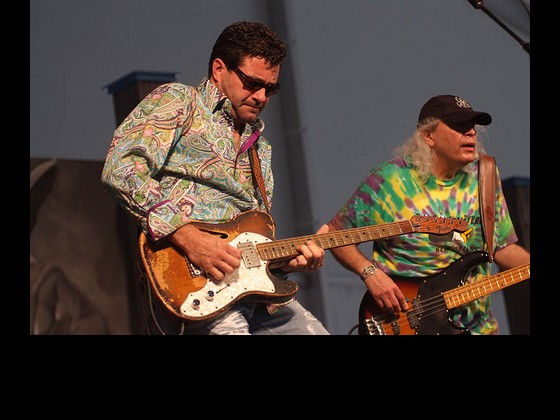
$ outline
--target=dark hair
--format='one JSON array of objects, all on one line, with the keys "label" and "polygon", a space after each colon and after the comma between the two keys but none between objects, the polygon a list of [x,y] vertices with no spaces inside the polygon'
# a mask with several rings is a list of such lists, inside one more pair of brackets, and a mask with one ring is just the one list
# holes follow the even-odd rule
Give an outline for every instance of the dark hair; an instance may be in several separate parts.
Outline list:
[{"label": "dark hair", "polygon": [[221,58],[229,69],[237,67],[245,57],[255,57],[264,58],[266,62],[274,66],[282,63],[287,54],[287,49],[285,44],[274,31],[265,25],[257,22],[246,22],[242,21],[231,24],[224,29],[214,44],[210,58],[208,68],[208,78],[212,73],[212,64],[215,58]]}]

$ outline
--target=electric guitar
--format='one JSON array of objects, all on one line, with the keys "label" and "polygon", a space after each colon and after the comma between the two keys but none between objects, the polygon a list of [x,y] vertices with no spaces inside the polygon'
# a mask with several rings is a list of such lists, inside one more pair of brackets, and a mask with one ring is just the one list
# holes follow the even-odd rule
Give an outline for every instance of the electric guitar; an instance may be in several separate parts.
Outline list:
[{"label": "electric guitar", "polygon": [[470,271],[477,265],[483,262],[488,262],[488,253],[481,251],[476,251],[463,257],[438,274],[432,276],[415,278],[407,277],[391,276],[406,297],[409,304],[409,311],[393,314],[379,308],[370,293],[366,291],[360,304],[358,334],[363,335],[444,335],[469,334],[469,330],[455,325],[451,322],[455,308],[482,297],[530,278],[530,263],[507,270],[472,283],[465,283],[465,279]]},{"label": "electric guitar", "polygon": [[259,211],[246,211],[229,222],[215,224],[199,222],[192,222],[198,228],[220,236],[242,251],[241,266],[219,282],[190,262],[181,250],[166,240],[154,243],[141,231],[139,238],[140,254],[144,270],[156,295],[174,315],[187,320],[204,320],[219,315],[240,299],[268,303],[284,303],[293,298],[298,289],[297,283],[275,277],[270,271],[276,263],[291,259],[299,254],[295,247],[311,239],[324,250],[328,249],[416,232],[436,234],[440,235],[454,231],[465,232],[468,227],[464,219],[443,218],[430,216],[413,216],[410,220],[371,226],[341,230],[326,233],[303,236],[290,239],[274,240],[274,222],[269,214]]}]

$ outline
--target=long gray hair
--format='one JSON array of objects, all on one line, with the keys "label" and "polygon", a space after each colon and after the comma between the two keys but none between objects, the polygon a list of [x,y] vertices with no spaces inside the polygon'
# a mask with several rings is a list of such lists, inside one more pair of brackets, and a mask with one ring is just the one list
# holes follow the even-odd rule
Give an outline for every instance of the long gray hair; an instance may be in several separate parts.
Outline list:
[{"label": "long gray hair", "polygon": [[[418,176],[421,183],[426,183],[432,173],[431,169],[432,165],[432,154],[431,149],[424,141],[423,133],[427,132],[430,133],[434,131],[438,123],[443,120],[435,117],[430,117],[420,122],[419,122],[415,130],[405,143],[398,147],[394,151],[394,156],[399,157],[408,158],[410,162],[415,168]],[[479,138],[480,134],[486,134],[485,126],[479,125],[475,125],[475,129],[477,133],[477,138],[475,148],[475,163],[479,160],[480,153],[486,153]],[[473,173],[473,164],[469,164],[462,169],[467,172]]]}]

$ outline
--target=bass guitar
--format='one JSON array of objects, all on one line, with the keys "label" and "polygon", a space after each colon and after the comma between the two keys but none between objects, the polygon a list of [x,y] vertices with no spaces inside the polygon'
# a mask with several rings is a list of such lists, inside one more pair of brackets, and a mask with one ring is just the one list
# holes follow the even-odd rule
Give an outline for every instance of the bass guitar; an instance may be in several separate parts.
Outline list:
[{"label": "bass guitar", "polygon": [[431,276],[414,278],[408,277],[391,276],[406,297],[410,309],[404,312],[393,314],[379,308],[370,293],[366,291],[360,304],[358,335],[446,335],[469,334],[468,329],[454,325],[452,319],[455,308],[482,297],[530,278],[530,263],[507,270],[472,283],[466,283],[465,280],[472,269],[483,262],[488,262],[488,253],[481,251],[476,251],[463,257],[438,274]]},{"label": "bass guitar", "polygon": [[413,216],[410,220],[297,237],[290,239],[274,240],[274,222],[269,214],[259,211],[247,211],[228,222],[215,224],[196,222],[192,223],[198,228],[220,236],[242,251],[242,258],[240,267],[220,281],[208,275],[193,264],[176,246],[167,241],[157,243],[151,242],[142,231],[139,237],[139,247],[142,263],[151,286],[157,296],[174,315],[187,320],[204,320],[216,316],[241,299],[267,303],[282,303],[287,302],[294,297],[298,289],[297,283],[275,277],[270,271],[276,263],[290,259],[298,255],[296,247],[311,239],[325,250],[337,247],[417,232],[441,235],[454,231],[464,232],[468,228],[466,220],[425,216]]}]

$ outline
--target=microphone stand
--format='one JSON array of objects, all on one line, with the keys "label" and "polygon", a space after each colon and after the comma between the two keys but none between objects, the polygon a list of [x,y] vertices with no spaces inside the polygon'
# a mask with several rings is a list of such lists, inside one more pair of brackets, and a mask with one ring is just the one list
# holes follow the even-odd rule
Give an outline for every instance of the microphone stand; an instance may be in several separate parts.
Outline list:
[{"label": "microphone stand", "polygon": [[480,9],[492,19],[515,39],[517,40],[526,52],[530,55],[530,43],[522,40],[522,39],[509,28],[491,12],[485,7],[482,0],[468,0],[471,5],[477,9]]}]

